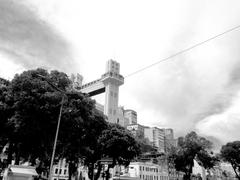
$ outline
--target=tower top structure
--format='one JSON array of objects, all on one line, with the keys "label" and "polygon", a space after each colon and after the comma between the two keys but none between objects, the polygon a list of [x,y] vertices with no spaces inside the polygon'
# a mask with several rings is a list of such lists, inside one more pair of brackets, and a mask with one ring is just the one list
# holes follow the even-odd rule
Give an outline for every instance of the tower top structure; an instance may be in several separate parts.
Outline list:
[{"label": "tower top structure", "polygon": [[110,60],[106,62],[106,66],[105,70],[106,74],[107,72],[111,72],[119,74],[120,72],[120,64],[117,62],[111,59]]},{"label": "tower top structure", "polygon": [[[83,85],[82,84],[77,88],[76,89],[84,93],[88,93],[91,97],[92,96],[105,92],[105,97],[104,114],[108,117],[108,121],[112,123],[117,123],[123,125],[124,123],[122,118],[120,118],[118,111],[119,86],[123,84],[124,84],[124,78],[120,73],[120,64],[114,60],[110,59],[110,60],[106,62],[105,72],[101,77],[101,78]],[[82,79],[79,75],[79,81],[82,81]]]}]

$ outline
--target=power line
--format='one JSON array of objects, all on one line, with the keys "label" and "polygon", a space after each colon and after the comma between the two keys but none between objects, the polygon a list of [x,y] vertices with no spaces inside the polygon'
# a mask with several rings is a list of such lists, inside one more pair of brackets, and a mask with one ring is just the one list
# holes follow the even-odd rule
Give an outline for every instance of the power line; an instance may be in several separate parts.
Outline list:
[{"label": "power line", "polygon": [[176,53],[169,56],[154,63],[144,67],[136,71],[125,76],[125,78],[127,78],[141,72],[154,66],[160,63],[171,59],[177,56],[193,49],[204,44],[217,38],[221,36],[237,29],[240,28],[240,25],[236,26],[223,32],[212,37],[208,39],[193,45]]}]

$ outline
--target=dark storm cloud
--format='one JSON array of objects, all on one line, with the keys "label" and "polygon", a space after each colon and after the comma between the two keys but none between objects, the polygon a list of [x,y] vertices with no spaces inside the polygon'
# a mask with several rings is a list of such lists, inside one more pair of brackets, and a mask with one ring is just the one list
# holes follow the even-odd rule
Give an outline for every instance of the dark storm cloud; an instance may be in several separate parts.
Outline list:
[{"label": "dark storm cloud", "polygon": [[9,56],[11,60],[20,65],[26,68],[47,67],[52,68],[56,68],[65,71],[69,72],[70,67],[74,69],[75,68],[74,63],[72,59],[70,50],[69,45],[63,37],[52,27],[48,24],[40,19],[35,12],[31,10],[25,5],[18,1],[8,0],[0,0],[0,51]]},{"label": "dark storm cloud", "polygon": [[[239,39],[233,33],[232,36],[225,39],[223,38],[218,41],[214,41],[212,45],[207,44],[196,50],[175,58],[174,61],[169,62],[155,69],[157,78],[150,78],[141,83],[147,85],[145,89],[141,89],[137,93],[145,103],[144,106],[155,110],[155,115],[161,117],[158,122],[155,122],[155,125],[164,125],[174,128],[177,135],[182,135],[192,130],[197,130],[195,125],[202,121],[206,118],[217,114],[221,114],[228,110],[232,105],[232,103],[240,89],[240,62],[237,47],[239,47]],[[232,124],[229,119],[229,124]],[[199,129],[202,127],[196,127]]]}]

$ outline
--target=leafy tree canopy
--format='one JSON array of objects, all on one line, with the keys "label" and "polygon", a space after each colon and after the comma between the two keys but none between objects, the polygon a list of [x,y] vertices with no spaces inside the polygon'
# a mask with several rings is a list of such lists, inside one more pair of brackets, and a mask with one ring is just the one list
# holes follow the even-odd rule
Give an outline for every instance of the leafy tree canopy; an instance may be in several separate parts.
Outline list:
[{"label": "leafy tree canopy", "polygon": [[180,137],[178,140],[178,146],[179,146],[170,156],[170,158],[174,161],[175,167],[177,171],[181,171],[185,173],[185,179],[189,179],[191,175],[193,166],[194,164],[194,160],[198,161],[204,168],[209,169],[213,167],[217,160],[214,156],[211,151],[212,143],[203,137],[198,136],[195,132],[191,132],[184,137]]},{"label": "leafy tree canopy", "polygon": [[234,142],[230,142],[225,145],[223,145],[220,152],[222,154],[220,154],[223,160],[229,162],[232,166],[238,179],[240,179],[240,141],[232,141]]},{"label": "leafy tree canopy", "polygon": [[95,101],[91,100],[87,95],[71,90],[71,82],[65,73],[54,71],[49,72],[43,69],[24,71],[22,74],[16,74],[13,80],[10,82],[0,78],[0,113],[1,117],[0,122],[0,145],[4,146],[8,143],[8,149],[7,151],[9,164],[13,158],[18,164],[20,160],[25,161],[30,161],[33,165],[38,160],[39,169],[42,169],[50,164],[50,158],[52,154],[53,143],[55,135],[62,97],[64,98],[61,121],[56,151],[56,161],[60,158],[65,158],[69,164],[69,169],[70,177],[76,171],[77,165],[80,159],[84,159],[85,164],[92,167],[97,161],[103,157],[109,157],[113,158],[113,167],[116,163],[123,164],[128,164],[135,156],[139,154],[139,146],[137,142],[128,130],[118,125],[109,125],[105,120],[105,116],[95,108]]},{"label": "leafy tree canopy", "polygon": [[99,139],[99,143],[101,151],[104,156],[113,158],[113,163],[125,164],[125,165],[129,164],[130,161],[140,153],[139,145],[133,136],[129,131],[117,124],[110,124],[108,128],[102,132],[102,134]]},{"label": "leafy tree canopy", "polygon": [[150,153],[156,153],[156,148],[154,148],[151,144],[151,143],[148,138],[146,138],[140,134],[141,135],[137,134],[137,136],[135,138],[137,141],[140,147],[140,152],[142,155]]},{"label": "leafy tree canopy", "polygon": [[[14,158],[18,164],[19,159],[30,161],[34,163],[36,158],[49,164],[57,123],[60,107],[60,103],[63,96],[65,97],[57,146],[56,157],[60,158],[64,157],[70,162],[76,162],[80,157],[85,156],[96,146],[97,138],[103,129],[105,129],[107,126],[104,116],[95,109],[95,102],[85,95],[81,93],[73,91],[69,88],[71,83],[66,74],[58,71],[51,71],[50,73],[43,69],[24,71],[21,75],[17,74],[11,82],[1,80],[0,91],[0,113],[1,117],[0,122],[0,142],[2,147],[8,143],[8,149],[9,163]],[[59,92],[55,87],[66,93]]]}]

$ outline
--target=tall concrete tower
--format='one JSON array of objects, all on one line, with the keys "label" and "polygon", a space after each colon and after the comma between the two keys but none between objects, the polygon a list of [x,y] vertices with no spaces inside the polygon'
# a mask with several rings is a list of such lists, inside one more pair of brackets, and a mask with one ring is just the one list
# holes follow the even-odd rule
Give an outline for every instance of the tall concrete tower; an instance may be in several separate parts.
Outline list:
[{"label": "tall concrete tower", "polygon": [[105,87],[105,99],[104,114],[108,116],[108,121],[114,123],[119,123],[118,112],[118,104],[119,90],[119,86],[123,84],[124,82],[124,78],[123,76],[119,74],[120,70],[120,64],[117,62],[112,60],[108,60],[106,64],[106,71],[104,75],[103,73],[101,80],[103,83]]}]

